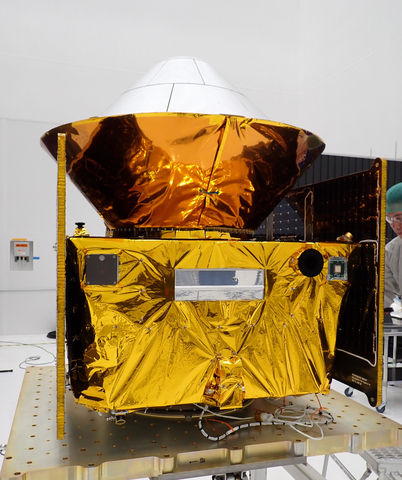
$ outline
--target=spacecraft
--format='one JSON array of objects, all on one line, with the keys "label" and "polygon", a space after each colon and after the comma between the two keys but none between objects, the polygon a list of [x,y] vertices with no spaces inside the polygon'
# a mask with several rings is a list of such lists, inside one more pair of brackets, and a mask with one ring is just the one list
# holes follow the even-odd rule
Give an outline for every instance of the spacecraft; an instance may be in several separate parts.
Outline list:
[{"label": "spacecraft", "polygon": [[[207,63],[195,58],[180,57],[164,60],[147,73],[100,116],[56,127],[42,136],[42,144],[58,162],[58,138],[65,136],[66,173],[105,221],[105,237],[76,235],[66,239],[65,309],[69,380],[76,402],[99,412],[108,412],[117,418],[130,412],[200,404],[224,410],[242,408],[245,402],[259,398],[329,392],[332,376],[366,393],[372,406],[381,403],[381,277],[384,165],[378,158],[369,171],[314,185],[293,189],[296,182],[326,147],[320,138],[304,129],[269,120],[249,100]],[[264,239],[255,234],[263,221],[266,227]],[[288,235],[297,223],[301,222],[301,234]]]}]

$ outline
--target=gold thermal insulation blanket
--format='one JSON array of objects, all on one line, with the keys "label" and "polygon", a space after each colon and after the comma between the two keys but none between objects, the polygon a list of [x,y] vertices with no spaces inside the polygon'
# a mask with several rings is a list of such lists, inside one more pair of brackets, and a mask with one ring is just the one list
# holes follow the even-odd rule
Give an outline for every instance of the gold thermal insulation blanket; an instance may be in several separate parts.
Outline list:
[{"label": "gold thermal insulation blanket", "polygon": [[95,118],[57,127],[43,135],[42,142],[50,153],[56,158],[57,133],[66,133],[67,172],[71,179],[102,216],[110,229],[139,227],[183,228],[225,227],[255,230],[291,188],[299,177],[324,149],[325,145],[320,138],[302,129],[280,123],[234,116],[156,113]]},{"label": "gold thermal insulation blanket", "polygon": [[[338,314],[349,283],[343,279],[327,280],[329,258],[347,259],[359,245],[339,244],[259,242],[227,240],[140,240],[82,237],[69,239],[67,247],[67,326],[70,374],[73,392],[78,402],[96,410],[132,411],[136,409],[202,402],[222,408],[240,408],[244,399],[329,392],[335,348]],[[118,258],[115,284],[99,285],[88,281],[91,272],[89,258],[102,260]],[[306,250],[319,252],[323,262],[321,271],[313,277],[301,274],[299,260]],[[229,272],[233,282],[255,271],[259,280],[250,286],[250,292],[242,288],[221,292],[221,279]],[[206,295],[194,279],[201,278],[200,272],[213,273],[212,291],[206,294],[223,300],[186,300],[186,295]]]}]

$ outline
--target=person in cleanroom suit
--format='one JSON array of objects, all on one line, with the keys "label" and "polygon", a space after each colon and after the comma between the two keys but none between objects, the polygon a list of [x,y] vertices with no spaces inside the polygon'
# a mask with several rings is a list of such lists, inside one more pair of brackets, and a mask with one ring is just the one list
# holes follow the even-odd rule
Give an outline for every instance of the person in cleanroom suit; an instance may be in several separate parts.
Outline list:
[{"label": "person in cleanroom suit", "polygon": [[398,183],[390,188],[387,192],[386,197],[386,219],[394,231],[398,236],[388,243],[385,248],[385,284],[384,307],[388,308],[393,304],[393,309],[398,308],[394,301],[395,297],[400,298],[402,293],[402,183]]}]

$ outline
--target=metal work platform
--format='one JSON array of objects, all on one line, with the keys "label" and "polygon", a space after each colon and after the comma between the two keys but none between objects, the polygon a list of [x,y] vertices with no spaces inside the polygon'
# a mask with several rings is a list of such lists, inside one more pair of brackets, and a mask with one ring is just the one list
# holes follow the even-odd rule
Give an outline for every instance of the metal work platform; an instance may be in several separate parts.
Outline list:
[{"label": "metal work platform", "polygon": [[362,453],[362,457],[378,476],[382,475],[381,480],[391,479],[390,480],[402,479],[402,448],[391,447],[387,448],[369,450]]},{"label": "metal work platform", "polygon": [[[400,447],[402,443],[402,426],[367,407],[361,405],[332,390],[329,395],[319,395],[321,405],[332,413],[335,422],[323,426],[323,439],[313,440],[285,425],[270,425],[245,428],[219,442],[213,442],[204,437],[198,429],[198,413],[169,417],[133,414],[127,416],[127,421],[123,426],[108,421],[99,414],[75,403],[70,391],[66,395],[65,440],[56,440],[56,367],[30,367],[26,371],[12,429],[1,472],[1,479],[60,480],[82,479],[125,480],[147,477],[157,477],[168,480],[262,469],[275,466],[304,465],[308,456],[333,454],[344,452],[360,454],[366,450],[387,447]],[[252,416],[256,409],[267,410],[278,407],[262,398],[251,403],[244,411],[244,416]],[[317,406],[316,395],[307,395],[296,398],[287,398],[287,402],[302,406]],[[304,433],[317,438],[321,432],[307,428]],[[214,423],[205,421],[205,429],[214,430]]]}]

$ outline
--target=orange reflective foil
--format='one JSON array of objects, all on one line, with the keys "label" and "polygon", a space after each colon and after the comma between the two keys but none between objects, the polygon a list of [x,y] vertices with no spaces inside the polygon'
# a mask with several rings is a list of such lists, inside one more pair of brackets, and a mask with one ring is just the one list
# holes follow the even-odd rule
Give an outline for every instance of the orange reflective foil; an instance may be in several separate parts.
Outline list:
[{"label": "orange reflective foil", "polygon": [[300,175],[324,149],[325,145],[317,136],[296,127],[274,122],[232,116],[161,113],[96,118],[61,126],[47,132],[42,138],[43,144],[56,159],[56,141],[58,132],[66,133],[67,170],[71,179],[102,216],[110,228],[154,227],[185,228],[222,227],[256,229],[294,184]]}]

